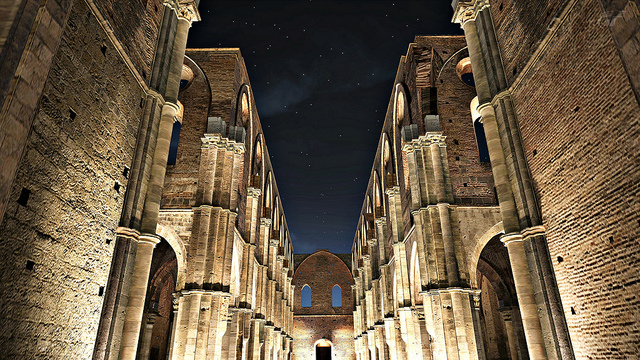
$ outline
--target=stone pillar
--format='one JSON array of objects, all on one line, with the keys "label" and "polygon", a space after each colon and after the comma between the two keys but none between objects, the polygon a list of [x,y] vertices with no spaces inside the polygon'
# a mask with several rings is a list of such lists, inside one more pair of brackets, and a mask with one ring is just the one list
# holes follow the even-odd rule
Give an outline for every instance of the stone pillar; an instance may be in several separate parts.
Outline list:
[{"label": "stone pillar", "polygon": [[172,301],[172,310],[173,312],[170,339],[168,346],[167,353],[167,359],[173,359],[173,351],[177,328],[178,321],[179,299],[179,293],[174,293]]},{"label": "stone pillar", "polygon": [[179,109],[177,105],[177,100],[179,89],[179,85],[181,77],[188,32],[191,25],[191,20],[183,17],[179,17],[176,29],[176,31],[167,80],[166,89],[164,96],[166,101],[163,107],[152,164],[151,173],[145,201],[141,226],[141,231],[145,233],[155,233],[162,194],[163,189],[171,137],[175,116]]},{"label": "stone pillar", "polygon": [[517,346],[517,340],[512,319],[512,313],[511,308],[505,308],[500,310],[505,326],[507,336],[510,355],[512,360],[518,360],[519,356]]},{"label": "stone pillar", "polygon": [[138,359],[145,360],[149,359],[154,324],[158,314],[155,312],[149,312],[147,315],[147,320],[143,331],[143,335],[141,341],[141,345],[140,354],[138,355]]},{"label": "stone pillar", "polygon": [[137,247],[140,234],[136,230],[124,227],[118,227],[116,230],[116,244],[109,276],[109,281],[107,286],[99,328],[94,351],[93,359],[97,360],[117,358],[119,351],[126,314],[126,310],[129,299],[129,292],[134,269]]},{"label": "stone pillar", "polygon": [[179,306],[177,319],[178,323],[176,327],[177,331],[172,348],[172,360],[181,360],[208,359],[217,360],[221,359],[222,340],[227,329],[228,317],[229,294],[225,292],[205,290],[184,290],[177,294],[179,301]]},{"label": "stone pillar", "polygon": [[478,290],[477,292],[472,294],[473,300],[473,305],[472,309],[473,317],[473,324],[476,337],[475,337],[478,356],[479,360],[486,360],[483,334],[481,328],[480,301],[480,291]]},{"label": "stone pillar", "polygon": [[543,335],[539,317],[526,256],[524,246],[521,235],[517,233],[504,235],[500,240],[504,243],[508,250],[519,306],[526,339],[529,355],[532,360],[543,359],[547,359]]},{"label": "stone pillar", "polygon": [[396,343],[396,337],[395,320],[392,318],[384,318],[385,332],[385,336],[387,344],[389,348],[389,360],[398,360],[397,348]]},{"label": "stone pillar", "polygon": [[139,239],[137,252],[130,289],[129,300],[126,313],[120,355],[120,360],[134,360],[136,357],[138,342],[144,309],[145,298],[147,289],[152,257],[154,248],[160,241],[159,237],[154,235],[144,234]]}]

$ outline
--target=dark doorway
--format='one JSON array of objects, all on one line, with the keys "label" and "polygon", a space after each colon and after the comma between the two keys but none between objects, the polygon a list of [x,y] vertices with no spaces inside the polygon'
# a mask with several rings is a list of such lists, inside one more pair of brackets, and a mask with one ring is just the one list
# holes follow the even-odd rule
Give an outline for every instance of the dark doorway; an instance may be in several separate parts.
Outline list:
[{"label": "dark doorway", "polygon": [[331,360],[331,346],[323,346],[320,345],[316,346],[316,360]]}]

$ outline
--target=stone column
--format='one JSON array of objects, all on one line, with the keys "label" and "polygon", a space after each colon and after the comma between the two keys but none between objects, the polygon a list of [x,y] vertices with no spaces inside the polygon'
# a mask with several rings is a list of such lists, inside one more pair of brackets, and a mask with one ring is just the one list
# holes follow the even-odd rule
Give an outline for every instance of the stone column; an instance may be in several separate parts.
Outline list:
[{"label": "stone column", "polygon": [[396,342],[396,337],[395,320],[392,318],[384,318],[385,332],[385,336],[387,344],[389,348],[389,360],[397,360],[398,358]]},{"label": "stone column", "polygon": [[179,109],[177,103],[177,99],[185,52],[188,32],[191,25],[191,20],[186,18],[180,17],[178,21],[167,81],[165,96],[166,101],[163,107],[159,126],[149,182],[143,213],[141,228],[142,233],[155,233],[165,177],[168,155],[175,116]]},{"label": "stone column", "polygon": [[524,247],[522,235],[517,233],[504,235],[500,240],[504,243],[508,250],[512,270],[519,306],[530,358],[533,360],[542,359],[547,359],[542,331],[530,275]]},{"label": "stone column", "polygon": [[98,360],[117,358],[120,346],[126,313],[126,308],[128,303],[130,287],[134,269],[137,248],[140,234],[136,230],[124,227],[118,227],[116,230],[116,245],[114,253],[114,259],[111,266],[108,285],[106,291],[101,318],[94,350],[93,359]]},{"label": "stone column", "polygon": [[170,339],[168,346],[167,353],[167,359],[173,359],[173,353],[174,345],[177,329],[178,320],[179,300],[179,293],[174,293],[172,301],[172,309],[173,313],[171,330]]},{"label": "stone column", "polygon": [[507,336],[510,355],[512,360],[517,360],[519,359],[517,347],[517,341],[514,329],[512,318],[512,313],[511,308],[505,308],[500,310],[505,326]]},{"label": "stone column", "polygon": [[129,298],[126,314],[120,352],[120,360],[134,360],[136,356],[144,307],[145,298],[147,289],[152,257],[154,248],[160,241],[159,237],[154,235],[144,234],[139,237],[137,253],[132,276]]},{"label": "stone column", "polygon": [[156,318],[158,314],[155,312],[149,312],[147,315],[147,320],[143,331],[143,335],[141,341],[141,348],[139,356],[138,354],[138,359],[143,360],[149,359],[154,325]]},{"label": "stone column", "polygon": [[473,317],[473,323],[475,334],[476,345],[478,354],[478,360],[486,360],[484,343],[483,334],[481,330],[481,323],[480,306],[480,291],[478,290],[477,292],[472,294],[473,300],[473,305],[472,309]]}]

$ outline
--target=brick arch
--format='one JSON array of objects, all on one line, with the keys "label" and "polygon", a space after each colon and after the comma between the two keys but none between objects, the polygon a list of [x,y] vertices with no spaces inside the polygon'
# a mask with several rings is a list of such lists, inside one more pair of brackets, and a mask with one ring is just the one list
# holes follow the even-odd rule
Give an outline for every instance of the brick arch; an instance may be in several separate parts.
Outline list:
[{"label": "brick arch", "polygon": [[[294,296],[294,313],[302,315],[337,315],[341,314],[348,315],[352,314],[353,308],[353,299],[351,287],[354,283],[350,270],[346,264],[337,256],[326,250],[319,250],[306,258],[299,264],[295,270],[293,280],[295,285]],[[301,308],[301,293],[304,285],[309,285],[311,292],[311,308]],[[334,285],[339,285],[342,291],[342,307],[332,308],[332,292]]]},{"label": "brick arch", "polygon": [[168,225],[157,224],[156,233],[166,240],[176,254],[177,263],[177,267],[176,290],[180,290],[184,288],[186,277],[186,258],[187,252],[184,243],[178,234]]}]

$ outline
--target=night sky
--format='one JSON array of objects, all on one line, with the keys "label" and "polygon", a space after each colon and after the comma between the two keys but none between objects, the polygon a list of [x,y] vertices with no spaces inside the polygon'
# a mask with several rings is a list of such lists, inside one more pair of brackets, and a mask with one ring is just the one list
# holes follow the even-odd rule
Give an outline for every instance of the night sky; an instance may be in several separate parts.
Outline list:
[{"label": "night sky", "polygon": [[199,8],[203,21],[194,24],[190,31],[188,48],[239,47],[246,63],[255,99],[294,248],[296,253],[310,253],[320,248],[339,253],[350,252],[373,161],[399,61],[416,35],[436,35],[463,34],[458,25],[450,23],[453,13],[449,0],[388,1],[228,1],[201,0]]}]

